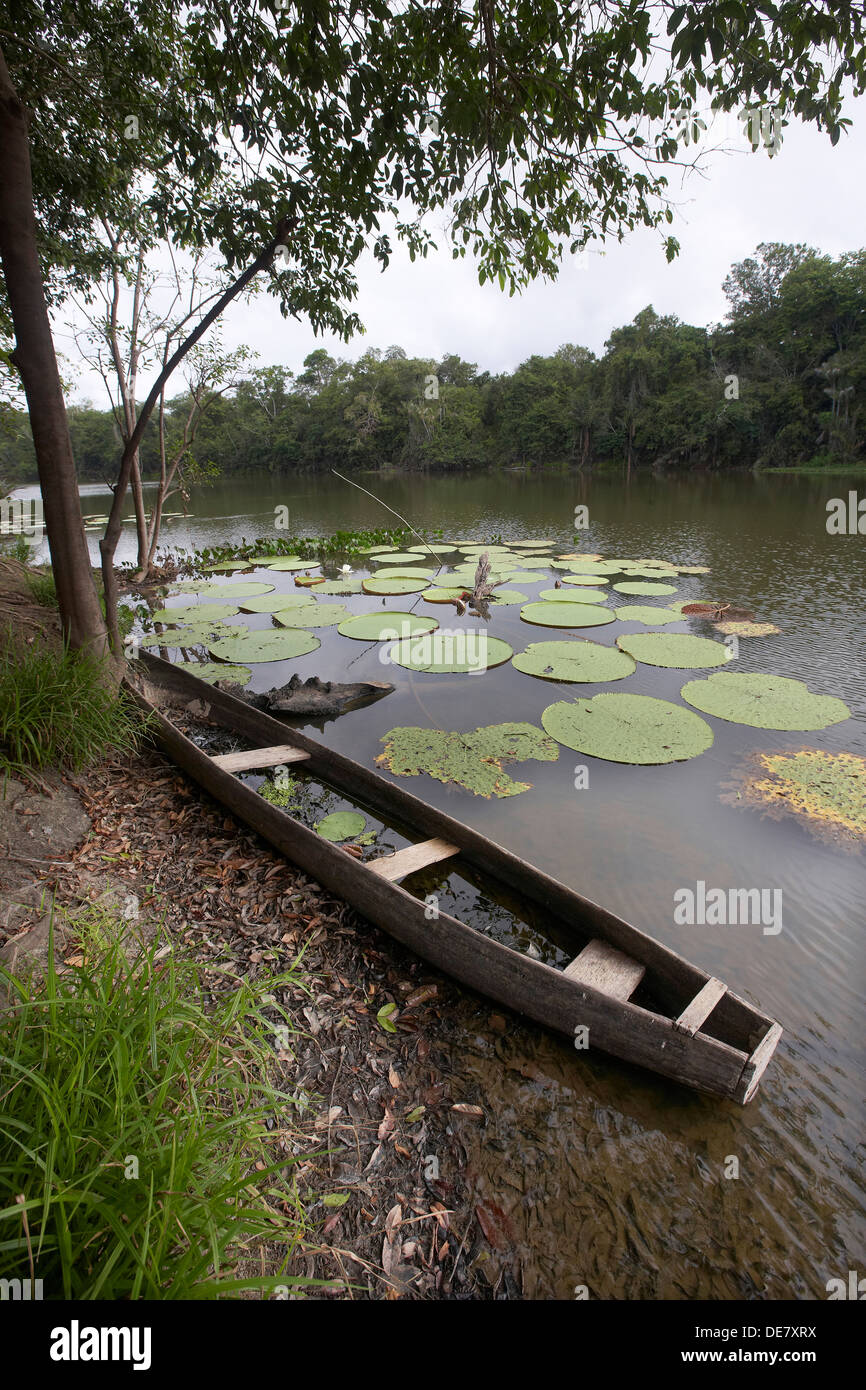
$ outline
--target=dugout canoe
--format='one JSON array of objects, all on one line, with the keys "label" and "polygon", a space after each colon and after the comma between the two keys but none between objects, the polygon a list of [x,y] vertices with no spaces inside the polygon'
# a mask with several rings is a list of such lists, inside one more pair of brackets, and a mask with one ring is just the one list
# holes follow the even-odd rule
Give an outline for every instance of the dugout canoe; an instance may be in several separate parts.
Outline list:
[{"label": "dugout canoe", "polygon": [[[219,802],[306,873],[356,908],[363,916],[445,973],[498,1003],[569,1038],[703,1092],[745,1105],[752,1099],[783,1031],[778,1023],[657,940],[404,789],[272,716],[146,652],[130,664],[129,690],[151,715],[154,736],[171,759]],[[395,853],[361,862],[272,804],[236,774],[290,764],[397,830],[408,843]],[[532,957],[441,911],[432,920],[423,898],[408,891],[415,874],[436,864],[483,886],[488,896],[523,906],[525,919],[544,922],[544,932],[573,957],[563,970]],[[235,736],[240,747],[234,752],[213,757],[182,733],[162,711],[172,707],[184,709]]]}]

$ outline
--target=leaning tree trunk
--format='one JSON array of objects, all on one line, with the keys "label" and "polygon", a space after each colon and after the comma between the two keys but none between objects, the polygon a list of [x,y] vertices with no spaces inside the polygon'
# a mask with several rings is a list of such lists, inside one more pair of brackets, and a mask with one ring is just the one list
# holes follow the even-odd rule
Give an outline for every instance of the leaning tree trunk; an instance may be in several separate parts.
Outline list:
[{"label": "leaning tree trunk", "polygon": [[16,343],[11,359],[20,375],[26,396],[38,468],[46,528],[63,630],[74,648],[90,648],[101,654],[107,650],[107,632],[93,580],[83,521],[65,403],[53,343],[38,252],[36,219],[34,210],[27,113],[15,89],[0,48],[0,253]]}]

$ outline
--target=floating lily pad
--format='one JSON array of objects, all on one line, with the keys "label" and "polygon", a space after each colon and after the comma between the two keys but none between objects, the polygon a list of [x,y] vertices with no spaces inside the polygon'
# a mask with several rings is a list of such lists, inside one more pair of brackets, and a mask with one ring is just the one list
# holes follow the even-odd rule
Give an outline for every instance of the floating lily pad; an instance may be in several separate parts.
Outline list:
[{"label": "floating lily pad", "polygon": [[217,658],[245,663],[275,662],[299,657],[315,650],[321,645],[319,639],[303,629],[270,629],[246,633],[240,636],[223,638],[209,643],[209,650]]},{"label": "floating lily pad", "polygon": [[325,576],[297,575],[297,573],[294,578],[294,582],[296,586],[308,588],[326,583]]},{"label": "floating lily pad", "polygon": [[617,644],[621,649],[643,663],[659,667],[684,669],[689,668],[696,669],[722,665],[732,659],[732,652],[723,644],[711,639],[685,634],[635,633],[617,637]]},{"label": "floating lily pad", "polygon": [[418,566],[389,568],[378,569],[373,577],[378,580],[396,578],[422,578],[429,582],[436,576],[437,572],[434,568]]},{"label": "floating lily pad", "polygon": [[207,567],[206,572],[211,573],[234,571],[234,570],[251,568],[254,562],[249,559],[236,559],[222,562],[218,564]]},{"label": "floating lily pad", "polygon": [[303,593],[270,593],[258,597],[242,598],[240,604],[241,611],[252,613],[275,613],[284,609],[310,605],[310,595]]},{"label": "floating lily pad", "polygon": [[567,567],[568,572],[578,575],[585,574],[592,574],[611,575],[621,573],[621,565],[608,560],[594,559],[584,556],[581,560],[568,562]]},{"label": "floating lily pad", "polygon": [[388,596],[399,595],[421,591],[429,586],[429,579],[423,576],[416,578],[401,577],[386,579],[379,578],[374,576],[363,580],[361,585],[365,593]]},{"label": "floating lily pad", "polygon": [[513,548],[517,549],[538,550],[543,550],[548,549],[554,546],[555,542],[551,541],[533,540],[513,540],[508,543]]},{"label": "floating lily pad", "polygon": [[363,548],[359,553],[368,555],[385,554],[391,552],[398,553],[399,547],[395,545],[377,545]]},{"label": "floating lily pad", "polygon": [[682,614],[672,609],[664,607],[654,607],[647,605],[621,605],[614,610],[617,620],[624,621],[637,621],[649,626],[660,626],[683,620]]},{"label": "floating lily pad", "polygon": [[866,758],[850,753],[831,753],[811,748],[789,753],[755,753],[729,786],[733,788],[731,795],[722,795],[722,800],[734,805],[759,807],[772,818],[794,815],[819,837],[851,850],[858,850],[866,839]]},{"label": "floating lily pad", "polygon": [[699,575],[706,574],[711,572],[709,567],[697,565],[687,566],[681,565],[677,567],[679,574],[690,575]]},{"label": "floating lily pad", "polygon": [[601,625],[613,622],[615,615],[613,611],[593,603],[586,603],[563,601],[530,602],[521,608],[520,617],[524,621],[544,626],[566,628]]},{"label": "floating lily pad", "polygon": [[554,562],[547,558],[521,554],[520,556],[515,558],[524,569],[529,570],[549,569],[554,567]]},{"label": "floating lily pad", "polygon": [[667,595],[676,593],[676,587],[665,583],[630,581],[622,581],[613,586],[616,591],[620,593],[638,596],[644,596]]},{"label": "floating lily pad", "polygon": [[548,577],[536,571],[520,570],[515,570],[507,571],[501,578],[509,583],[520,584],[533,584],[541,582]]},{"label": "floating lily pad", "polygon": [[140,645],[145,648],[188,648],[200,645],[207,645],[213,637],[230,635],[247,629],[234,627],[216,622],[205,624],[170,628],[162,633],[150,633],[140,639]]},{"label": "floating lily pad", "polygon": [[541,722],[546,731],[559,742],[576,751],[614,762],[643,765],[656,765],[685,760],[699,755],[713,744],[713,731],[705,721],[690,711],[670,702],[646,696],[605,692],[591,699],[557,702],[543,711]]},{"label": "floating lily pad", "polygon": [[735,635],[741,637],[758,637],[777,634],[782,630],[777,626],[769,622],[764,623],[747,621],[726,621],[713,624],[716,630],[726,635]]},{"label": "floating lily pad", "polygon": [[423,633],[433,632],[438,626],[438,622],[435,618],[408,613],[385,610],[351,617],[340,623],[338,630],[341,635],[363,641],[375,641],[405,639]]},{"label": "floating lily pad", "polygon": [[317,627],[333,626],[349,618],[349,611],[345,605],[337,603],[326,603],[311,602],[281,610],[273,613],[274,621],[283,627],[290,628]]},{"label": "floating lily pad", "polygon": [[386,749],[376,760],[400,776],[427,774],[443,783],[453,783],[486,798],[511,796],[529,789],[531,783],[514,781],[502,770],[503,761],[523,761],[529,759],[556,761],[559,755],[557,744],[529,723],[505,723],[479,728],[465,733],[441,731],[437,729],[404,727],[393,729],[381,739]]},{"label": "floating lily pad", "polygon": [[237,664],[214,663],[178,662],[174,663],[178,669],[187,671],[205,681],[212,683],[221,680],[230,680],[245,686],[251,678],[252,673],[249,668]]},{"label": "floating lily pad", "polygon": [[388,649],[389,660],[409,670],[437,673],[453,673],[482,672],[505,663],[513,654],[512,646],[502,640],[488,636],[486,629],[461,629],[455,632],[441,631],[396,643]]},{"label": "floating lily pad", "polygon": [[548,588],[540,591],[537,598],[542,601],[553,602],[605,603],[610,595],[602,590],[582,589],[579,594],[575,594],[565,589]]},{"label": "floating lily pad", "polygon": [[630,566],[623,566],[622,573],[630,579],[638,579],[643,578],[653,581],[677,576],[677,570],[673,568]]},{"label": "floating lily pad", "polygon": [[317,587],[317,594],[342,595],[350,595],[362,593],[362,581],[360,577],[348,576],[332,580],[327,580]]},{"label": "floating lily pad", "polygon": [[584,640],[542,642],[530,644],[524,652],[515,654],[512,663],[515,668],[527,674],[547,680],[585,683],[613,681],[623,678],[634,672],[636,663],[629,655],[615,648]]},{"label": "floating lily pad", "polygon": [[528,595],[518,590],[505,587],[501,588],[496,588],[491,596],[491,602],[496,605],[514,605],[526,603],[529,597]]},{"label": "floating lily pad", "polygon": [[305,570],[318,567],[316,564],[307,560],[303,560],[296,556],[289,556],[270,561],[268,567],[270,570],[278,572],[287,571],[291,572]]},{"label": "floating lily pad", "polygon": [[795,679],[754,673],[718,673],[706,679],[688,682],[682,687],[681,696],[690,704],[706,713],[729,721],[754,727],[793,731],[813,731],[841,722],[850,717],[850,708],[839,698],[812,694],[804,682]]},{"label": "floating lily pad", "polygon": [[239,608],[233,605],[211,604],[206,604],[183,606],[158,610],[151,615],[153,621],[171,624],[193,623],[198,624],[215,619],[219,620],[236,616],[239,612]]},{"label": "floating lily pad", "polygon": [[366,824],[366,819],[362,813],[349,811],[333,812],[325,817],[316,825],[317,833],[326,840],[337,843],[351,840],[364,831]]},{"label": "floating lily pad", "polygon": [[413,564],[417,563],[419,557],[418,554],[409,551],[403,552],[389,552],[387,555],[387,562],[389,566],[394,565]]},{"label": "floating lily pad", "polygon": [[441,587],[435,586],[425,589],[420,596],[429,603],[443,604],[453,603],[466,592],[466,585],[461,585],[454,587]]},{"label": "floating lily pad", "polygon": [[172,592],[184,592],[191,591],[204,596],[236,597],[267,594],[274,591],[274,585],[261,581],[231,581],[225,582],[215,581],[190,585],[173,586]]},{"label": "floating lily pad", "polygon": [[608,577],[601,574],[588,572],[580,574],[561,574],[561,581],[564,585],[581,586],[604,585],[609,585],[610,581]]}]

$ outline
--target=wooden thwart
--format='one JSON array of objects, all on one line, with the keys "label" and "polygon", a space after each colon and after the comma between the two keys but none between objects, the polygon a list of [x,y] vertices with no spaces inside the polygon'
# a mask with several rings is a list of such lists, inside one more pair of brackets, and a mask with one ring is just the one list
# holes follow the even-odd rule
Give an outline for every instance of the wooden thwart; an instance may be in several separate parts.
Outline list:
[{"label": "wooden thwart", "polygon": [[390,856],[368,861],[366,867],[379,876],[391,882],[395,882],[420,869],[460,853],[460,847],[442,838],[433,838],[407,847]]},{"label": "wooden thwart", "polygon": [[564,970],[563,974],[569,978],[586,984],[611,997],[623,1001],[628,1000],[645,974],[645,967],[600,939],[593,939]]},{"label": "wooden thwart", "polygon": [[682,1013],[674,1022],[674,1028],[689,1036],[694,1036],[726,992],[726,985],[716,978],[711,977]]},{"label": "wooden thwart", "polygon": [[301,761],[309,759],[309,754],[291,745],[277,745],[222,755],[211,758],[214,764],[226,771],[235,772]]}]

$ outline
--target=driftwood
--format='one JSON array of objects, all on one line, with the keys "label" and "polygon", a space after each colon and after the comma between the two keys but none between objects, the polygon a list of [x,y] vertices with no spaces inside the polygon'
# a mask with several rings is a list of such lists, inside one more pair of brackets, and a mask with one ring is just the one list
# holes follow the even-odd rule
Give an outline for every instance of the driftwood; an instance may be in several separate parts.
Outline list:
[{"label": "driftwood", "polygon": [[261,694],[249,693],[232,681],[219,681],[216,687],[228,693],[242,698],[259,711],[275,714],[334,716],[383,697],[394,689],[393,685],[383,682],[361,682],[345,684],[330,681],[324,682],[314,676],[304,682],[295,674],[286,685]]}]

